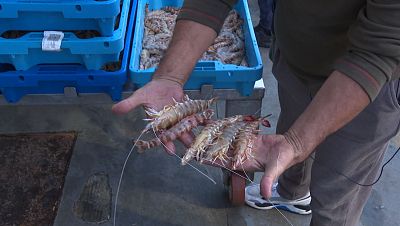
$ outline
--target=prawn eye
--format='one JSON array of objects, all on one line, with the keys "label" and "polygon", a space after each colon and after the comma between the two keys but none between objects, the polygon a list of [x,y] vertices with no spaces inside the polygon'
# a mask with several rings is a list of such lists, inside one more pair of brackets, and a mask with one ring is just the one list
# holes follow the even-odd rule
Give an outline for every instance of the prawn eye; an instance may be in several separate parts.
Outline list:
[{"label": "prawn eye", "polygon": [[269,121],[265,119],[263,120],[262,121],[262,125],[265,127],[271,127],[271,125]]}]

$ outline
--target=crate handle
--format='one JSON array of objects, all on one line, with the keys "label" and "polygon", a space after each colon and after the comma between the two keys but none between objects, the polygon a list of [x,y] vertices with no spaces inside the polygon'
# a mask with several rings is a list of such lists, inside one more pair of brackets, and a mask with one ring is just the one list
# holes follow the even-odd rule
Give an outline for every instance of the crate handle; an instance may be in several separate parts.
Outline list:
[{"label": "crate handle", "polygon": [[[43,3],[45,1],[41,0],[18,0],[18,2],[26,3],[35,2]],[[49,3],[50,1],[50,3],[57,2],[61,2],[61,0],[46,0],[45,2]]]},{"label": "crate handle", "polygon": [[221,65],[221,63],[216,61],[201,61],[197,63],[194,69],[194,70],[199,71],[214,71],[219,69]]},{"label": "crate handle", "polygon": [[38,65],[33,68],[32,69],[38,74],[42,74],[40,75],[47,74],[74,74],[79,73],[83,70],[87,70],[86,69],[83,65],[77,64],[66,64],[64,65]]}]

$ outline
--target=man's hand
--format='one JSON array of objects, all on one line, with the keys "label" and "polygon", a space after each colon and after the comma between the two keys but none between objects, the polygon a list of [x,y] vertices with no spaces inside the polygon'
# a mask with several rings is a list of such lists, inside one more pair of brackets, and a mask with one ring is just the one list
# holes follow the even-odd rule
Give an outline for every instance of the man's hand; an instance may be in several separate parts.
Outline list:
[{"label": "man's hand", "polygon": [[173,98],[178,101],[182,100],[184,94],[182,88],[179,84],[166,80],[153,80],[143,87],[136,91],[128,98],[116,104],[112,107],[112,111],[117,114],[124,114],[134,109],[140,105],[147,107],[152,108],[158,111],[163,109],[164,106],[168,105],[173,104]]},{"label": "man's hand", "polygon": [[367,94],[354,80],[335,70],[327,80],[306,109],[284,135],[259,135],[253,151],[255,158],[246,161],[243,165],[244,171],[264,171],[264,175],[261,182],[261,194],[265,197],[270,197],[273,182],[288,168],[306,159],[325,138],[347,124],[369,104],[369,99]]},{"label": "man's hand", "polygon": [[[165,105],[173,104],[173,98],[177,101],[181,101],[183,97],[183,92],[182,87],[179,83],[183,84],[188,80],[189,76],[198,60],[207,49],[213,42],[217,34],[212,28],[193,21],[183,20],[179,20],[176,24],[173,36],[168,48],[165,54],[153,76],[153,80],[145,86],[137,91],[130,97],[113,106],[113,113],[122,114],[126,113],[140,105],[153,108],[158,111],[164,108]],[[179,138],[187,147],[191,144],[193,139],[191,133],[185,133]],[[175,146],[171,141],[165,144],[169,153],[175,152]],[[169,81],[168,78],[179,82]],[[160,79],[161,76],[165,79]]]},{"label": "man's hand", "polygon": [[[248,172],[264,172],[260,185],[261,187],[261,195],[268,198],[271,197],[272,186],[279,176],[287,169],[293,165],[296,164],[299,158],[298,153],[284,135],[258,135],[256,139],[252,154],[255,157],[250,157],[239,166],[236,170]],[[219,167],[222,165],[231,169],[233,164],[230,162],[224,162],[216,161],[215,163],[205,162],[204,163]]]},{"label": "man's hand", "polygon": [[[154,80],[150,82],[145,86],[136,91],[128,98],[116,104],[112,107],[112,111],[117,114],[125,114],[139,106],[149,107],[154,109],[158,111],[163,109],[164,106],[173,104],[173,98],[178,101],[181,101],[184,95],[182,87],[179,84],[172,81],[164,80]],[[191,144],[193,139],[191,133],[186,133],[181,136],[180,139],[187,147]],[[175,151],[175,145],[171,142],[165,143],[167,152],[171,154]]]}]

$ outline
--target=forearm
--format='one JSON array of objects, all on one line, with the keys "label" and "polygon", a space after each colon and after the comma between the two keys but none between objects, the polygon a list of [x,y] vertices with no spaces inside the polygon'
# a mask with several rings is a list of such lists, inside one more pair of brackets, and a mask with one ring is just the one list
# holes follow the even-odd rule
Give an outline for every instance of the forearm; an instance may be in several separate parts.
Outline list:
[{"label": "forearm", "polygon": [[335,71],[329,77],[310,104],[306,109],[291,127],[285,135],[287,141],[293,145],[296,152],[296,161],[299,162],[303,160],[328,136],[344,126],[360,113],[370,102],[370,100],[366,92],[362,89],[360,85],[342,73]]},{"label": "forearm", "polygon": [[185,20],[179,20],[176,25],[172,39],[168,49],[165,55],[161,61],[158,68],[154,74],[153,79],[165,76],[174,79],[183,84],[186,82],[191,72],[199,59],[202,55],[213,42],[217,34],[212,28],[193,21]]},{"label": "forearm", "polygon": [[[400,3],[396,0],[377,0],[375,1],[366,1],[366,7],[362,7],[356,22],[351,27],[348,32],[348,39],[349,41],[348,52],[342,56],[334,66],[335,71],[328,79],[305,111],[292,126],[287,135],[288,139],[293,139],[292,143],[296,143],[296,148],[303,151],[305,156],[312,152],[325,138],[339,129],[349,122],[369,104],[369,102],[374,100],[385,83],[399,76],[394,73],[400,62],[400,13]],[[374,46],[369,43],[376,43]]]}]

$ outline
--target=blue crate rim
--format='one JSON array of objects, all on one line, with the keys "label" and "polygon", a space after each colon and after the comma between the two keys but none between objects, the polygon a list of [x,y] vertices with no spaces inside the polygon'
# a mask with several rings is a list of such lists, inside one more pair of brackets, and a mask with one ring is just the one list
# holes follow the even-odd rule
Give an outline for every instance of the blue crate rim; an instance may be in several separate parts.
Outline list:
[{"label": "blue crate rim", "polygon": [[[1,5],[0,14],[0,18],[8,18],[6,17],[2,17],[2,11],[8,8],[13,8],[17,11],[25,10],[34,11],[32,8],[41,7],[40,10],[42,12],[62,12],[64,13],[74,8],[77,12],[75,17],[66,17],[69,18],[93,18],[94,15],[96,19],[97,18],[104,18],[103,10],[99,11],[99,9],[105,9],[109,11],[106,18],[110,18],[119,14],[119,10],[113,10],[112,6],[113,7],[120,4],[120,0],[105,0],[101,1],[93,0],[76,0],[73,2],[66,0],[65,2],[61,1],[47,1],[41,0],[36,2],[34,1],[21,1],[15,0],[13,1],[9,0],[8,2],[0,1],[0,7]],[[85,13],[82,13],[82,7],[84,7]],[[89,16],[86,11],[92,11]]]}]

